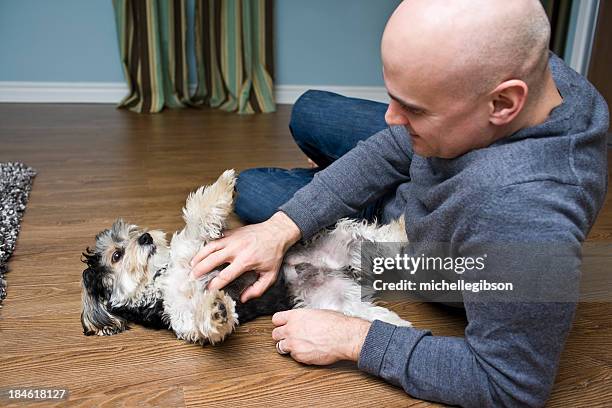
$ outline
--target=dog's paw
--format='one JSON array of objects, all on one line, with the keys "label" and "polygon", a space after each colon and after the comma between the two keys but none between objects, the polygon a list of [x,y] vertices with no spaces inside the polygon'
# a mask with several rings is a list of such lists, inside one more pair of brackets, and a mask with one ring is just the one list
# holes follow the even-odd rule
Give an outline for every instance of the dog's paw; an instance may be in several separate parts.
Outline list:
[{"label": "dog's paw", "polygon": [[196,326],[198,330],[200,339],[202,343],[206,341],[212,344],[218,343],[224,340],[228,335],[232,333],[235,327],[238,323],[238,317],[235,311],[235,302],[231,297],[222,291],[206,291],[201,301],[198,305],[196,316]]},{"label": "dog's paw", "polygon": [[[123,332],[127,328],[123,327],[109,326],[105,326],[94,334],[101,336],[110,336]],[[87,332],[86,335],[88,335]]]},{"label": "dog's paw", "polygon": [[387,323],[401,327],[412,327],[412,323],[408,321],[403,319],[394,312],[383,307],[375,306],[369,309],[369,318],[368,320],[372,321],[376,320],[380,320]]}]

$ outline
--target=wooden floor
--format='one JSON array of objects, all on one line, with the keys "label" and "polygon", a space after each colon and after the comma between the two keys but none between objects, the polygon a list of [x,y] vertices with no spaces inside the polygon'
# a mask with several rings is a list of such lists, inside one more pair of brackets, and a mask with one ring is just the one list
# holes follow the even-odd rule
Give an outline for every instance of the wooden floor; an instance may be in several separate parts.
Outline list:
[{"label": "wooden floor", "polygon": [[[0,104],[0,161],[22,161],[38,170],[17,246],[10,263],[8,296],[0,313],[0,387],[68,387],[70,395],[68,406],[236,406],[418,406],[433,405],[409,398],[403,391],[356,370],[351,363],[321,368],[304,366],[276,353],[271,336],[272,325],[269,318],[261,318],[238,329],[238,333],[219,347],[201,347],[177,341],[170,332],[147,330],[139,327],[114,337],[83,337],[79,318],[80,304],[81,251],[93,242],[93,236],[119,216],[138,224],[173,231],[181,225],[179,211],[188,192],[200,185],[213,181],[224,169],[263,166],[293,167],[305,165],[305,159],[292,141],[288,131],[289,107],[281,107],[276,115],[242,116],[213,111],[171,111],[151,116],[119,111],[108,105],[20,105]],[[560,369],[549,407],[590,407],[612,405],[612,312],[609,304],[581,304],[561,362]],[[464,316],[430,304],[398,303],[393,308],[420,328],[429,328],[437,335],[462,335],[465,324]],[[609,195],[607,203],[589,239],[612,242],[612,200]]]}]

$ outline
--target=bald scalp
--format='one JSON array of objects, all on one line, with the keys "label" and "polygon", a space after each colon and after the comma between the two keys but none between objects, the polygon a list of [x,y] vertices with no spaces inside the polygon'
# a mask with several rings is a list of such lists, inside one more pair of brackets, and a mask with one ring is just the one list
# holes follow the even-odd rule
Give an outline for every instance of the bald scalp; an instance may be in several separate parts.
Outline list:
[{"label": "bald scalp", "polygon": [[389,20],[383,38],[382,50],[385,69],[390,69],[409,66],[426,71],[428,78],[443,83],[445,89],[472,95],[490,92],[502,82],[511,79],[519,79],[527,84],[531,96],[536,96],[542,88],[548,65],[548,50],[551,30],[549,21],[540,0],[404,0]]}]

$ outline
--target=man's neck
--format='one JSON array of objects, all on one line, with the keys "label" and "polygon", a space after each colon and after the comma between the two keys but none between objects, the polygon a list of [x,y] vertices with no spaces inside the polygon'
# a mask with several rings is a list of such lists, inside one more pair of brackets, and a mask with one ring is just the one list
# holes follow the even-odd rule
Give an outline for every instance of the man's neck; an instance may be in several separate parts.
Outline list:
[{"label": "man's neck", "polygon": [[509,134],[513,134],[522,129],[536,126],[545,122],[548,118],[552,110],[563,103],[563,99],[559,92],[552,76],[552,72],[548,69],[545,76],[545,84],[542,90],[535,100],[528,105],[524,111],[522,116],[510,130]]},{"label": "man's neck", "polygon": [[563,103],[563,99],[555,83],[551,72],[548,70],[547,74],[546,85],[542,93],[542,95],[538,103],[534,104],[532,117],[530,122],[528,122],[528,127],[535,126],[544,123],[548,118],[552,110]]}]

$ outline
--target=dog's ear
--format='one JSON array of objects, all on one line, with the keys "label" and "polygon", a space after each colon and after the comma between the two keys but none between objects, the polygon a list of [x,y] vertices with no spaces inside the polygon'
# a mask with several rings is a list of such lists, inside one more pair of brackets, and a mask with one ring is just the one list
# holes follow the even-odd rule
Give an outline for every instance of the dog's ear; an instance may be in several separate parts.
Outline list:
[{"label": "dog's ear", "polygon": [[226,220],[233,208],[233,196],[236,179],[234,170],[226,170],[218,179],[215,183],[209,186],[202,186],[195,192],[190,194],[183,210],[183,217],[186,224],[186,232],[188,237],[208,241],[220,238],[225,227]]},{"label": "dog's ear", "polygon": [[81,314],[81,321],[84,335],[112,335],[124,331],[128,329],[127,321],[109,312],[108,308],[108,304],[112,290],[112,280],[111,273],[105,266],[100,264],[100,256],[89,249],[83,254],[84,258],[82,261],[87,264],[87,268],[83,271],[82,280],[82,298],[83,310]]}]

